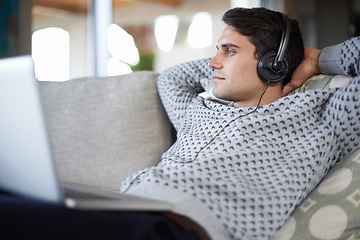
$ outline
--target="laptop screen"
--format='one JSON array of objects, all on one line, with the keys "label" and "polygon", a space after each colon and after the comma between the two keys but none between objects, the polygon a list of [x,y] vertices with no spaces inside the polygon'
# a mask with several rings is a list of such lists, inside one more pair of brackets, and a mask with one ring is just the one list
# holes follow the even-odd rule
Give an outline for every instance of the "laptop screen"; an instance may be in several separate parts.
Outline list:
[{"label": "laptop screen", "polygon": [[62,202],[62,197],[56,173],[50,145],[42,110],[37,80],[35,79],[33,59],[29,56],[16,57],[0,60],[0,188],[13,193],[53,202]]}]

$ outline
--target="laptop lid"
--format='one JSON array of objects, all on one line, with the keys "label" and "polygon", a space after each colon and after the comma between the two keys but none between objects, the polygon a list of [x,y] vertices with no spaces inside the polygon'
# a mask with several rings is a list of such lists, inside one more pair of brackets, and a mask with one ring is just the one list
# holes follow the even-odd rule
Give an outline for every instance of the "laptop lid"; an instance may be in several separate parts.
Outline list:
[{"label": "laptop lid", "polygon": [[31,56],[22,56],[0,60],[0,188],[4,190],[25,196],[38,198],[47,201],[59,203],[63,200],[58,181],[50,145],[43,114],[38,87],[38,83],[34,75],[34,65]]}]

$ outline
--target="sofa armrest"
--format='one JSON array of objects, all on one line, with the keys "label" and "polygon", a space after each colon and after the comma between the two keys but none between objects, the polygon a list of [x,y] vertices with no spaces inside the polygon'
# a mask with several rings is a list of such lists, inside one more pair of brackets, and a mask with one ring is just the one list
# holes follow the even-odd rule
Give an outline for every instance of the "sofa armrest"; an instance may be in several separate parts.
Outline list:
[{"label": "sofa armrest", "polygon": [[162,153],[168,149],[173,142],[172,127],[164,110],[157,92],[156,82],[158,74],[145,71],[139,71],[127,75],[99,78],[88,78],[76,79],[64,82],[39,82],[48,127],[59,176],[61,181],[71,181],[99,186],[117,190],[122,179],[133,172],[155,164],[159,161]]}]

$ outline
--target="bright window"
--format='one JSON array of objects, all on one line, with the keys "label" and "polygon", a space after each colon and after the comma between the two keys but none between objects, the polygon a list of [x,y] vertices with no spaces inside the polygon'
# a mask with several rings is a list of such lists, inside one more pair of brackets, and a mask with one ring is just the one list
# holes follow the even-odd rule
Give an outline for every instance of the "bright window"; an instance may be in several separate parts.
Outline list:
[{"label": "bright window", "polygon": [[261,1],[259,0],[231,0],[231,6],[234,7],[248,7],[246,8],[253,7],[260,7],[261,5]]},{"label": "bright window", "polygon": [[210,14],[206,12],[201,12],[194,15],[192,21],[191,25],[190,26],[189,25],[187,42],[189,46],[199,49],[202,48],[210,47],[212,43],[212,34],[213,36],[212,29],[212,19]]},{"label": "bright window", "polygon": [[111,24],[108,29],[108,49],[111,55],[111,57],[108,62],[108,75],[113,76],[111,75],[115,75],[126,74],[132,72],[130,65],[133,66],[139,63],[140,59],[139,57],[139,53],[138,49],[135,44],[134,39],[132,36],[119,26],[115,24]]},{"label": "bright window", "polygon": [[42,29],[37,31],[33,33],[32,38],[32,56],[34,60],[35,66],[35,70],[38,80],[43,81],[64,81],[69,79],[70,57],[69,59],[70,49],[70,37],[68,32],[60,28],[50,27],[51,28]]},{"label": "bright window", "polygon": [[178,29],[179,22],[179,18],[177,16],[173,15],[164,15],[166,16],[161,16],[156,18],[155,21],[155,26],[154,28],[157,44],[160,50],[166,52],[170,51],[173,48],[175,41]]}]

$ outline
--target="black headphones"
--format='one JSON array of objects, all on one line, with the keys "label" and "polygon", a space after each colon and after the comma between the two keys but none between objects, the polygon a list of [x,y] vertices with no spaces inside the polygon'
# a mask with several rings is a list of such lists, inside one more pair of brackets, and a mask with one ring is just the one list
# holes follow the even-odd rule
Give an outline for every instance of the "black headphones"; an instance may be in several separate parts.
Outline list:
[{"label": "black headphones", "polygon": [[273,52],[264,54],[260,59],[258,63],[257,70],[259,77],[263,80],[270,83],[275,83],[280,81],[284,79],[288,72],[288,64],[285,58],[286,49],[289,41],[290,31],[290,21],[282,14],[284,26],[282,33],[281,41],[279,47],[278,51],[276,54]]}]

